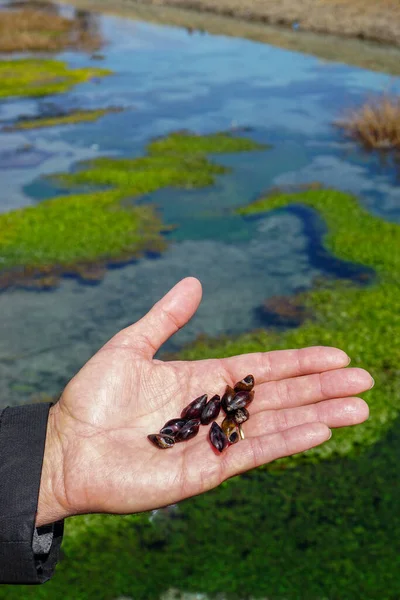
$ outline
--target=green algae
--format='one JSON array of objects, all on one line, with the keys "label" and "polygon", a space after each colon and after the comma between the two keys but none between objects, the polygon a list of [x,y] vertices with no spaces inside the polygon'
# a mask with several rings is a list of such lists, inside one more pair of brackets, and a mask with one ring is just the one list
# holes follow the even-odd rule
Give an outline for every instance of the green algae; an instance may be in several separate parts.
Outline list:
[{"label": "green algae", "polygon": [[110,113],[120,112],[122,109],[114,108],[105,108],[107,109],[78,110],[56,116],[48,117],[40,117],[32,119],[21,119],[11,126],[4,127],[4,131],[30,130],[35,129],[51,127],[63,125],[75,124],[85,122],[93,122]]},{"label": "green algae", "polygon": [[[56,274],[60,269],[81,272],[86,264],[134,257],[147,249],[162,249],[166,246],[159,232],[165,228],[152,207],[121,206],[122,195],[120,191],[110,191],[60,197],[45,201],[34,207],[29,207],[0,215],[0,253],[2,265],[6,272],[5,280],[31,274],[42,269],[47,273],[54,267]],[[6,271],[14,268],[23,266],[23,273]]]},{"label": "green algae", "polygon": [[[181,352],[180,358],[189,360],[212,357],[228,356],[242,353],[317,345],[329,345],[341,347],[351,356],[353,366],[361,366],[370,370],[376,380],[376,387],[367,394],[371,412],[370,420],[360,426],[335,431],[332,440],[304,455],[283,461],[284,465],[296,463],[300,460],[312,460],[357,452],[361,447],[370,446],[380,439],[398,416],[400,409],[400,385],[399,380],[400,348],[396,341],[400,336],[400,298],[398,293],[400,278],[400,225],[388,223],[367,213],[353,196],[333,190],[311,190],[295,194],[281,194],[261,199],[237,211],[243,215],[255,215],[297,204],[303,204],[320,212],[327,222],[328,231],[323,240],[325,246],[340,258],[372,267],[377,273],[377,282],[367,287],[361,287],[341,281],[315,289],[300,296],[308,313],[313,316],[296,329],[278,333],[272,330],[261,330],[244,334],[236,338],[201,339]],[[279,468],[279,461],[271,468]]]},{"label": "green algae", "polygon": [[256,470],[231,480],[215,490],[180,503],[173,516],[162,510],[149,520],[147,515],[86,515],[66,520],[61,560],[51,581],[42,586],[0,586],[0,600],[51,600],[61,597],[66,600],[114,599],[127,596],[136,600],[159,600],[162,594],[171,588],[219,599],[223,590],[225,599],[322,600],[396,599],[400,596],[399,570],[400,566],[400,479],[398,474],[399,437],[395,430],[358,458],[339,457],[334,460],[305,464],[298,468],[277,472]]},{"label": "green algae", "polygon": [[[212,185],[217,175],[227,172],[227,168],[209,161],[199,150],[212,148],[215,153],[263,148],[255,142],[225,134],[205,136],[202,142],[200,136],[183,133],[150,143],[148,156],[136,158],[109,158],[103,157],[81,163],[75,173],[56,175],[56,179],[65,185],[77,187],[76,193],[50,199],[35,206],[21,209],[0,215],[0,259],[2,267],[0,274],[0,288],[18,284],[33,285],[32,281],[42,287],[51,288],[56,286],[60,275],[66,272],[75,273],[86,279],[100,279],[104,273],[104,266],[110,261],[128,260],[147,250],[163,250],[167,244],[161,233],[167,229],[160,220],[152,206],[136,206],[133,200],[144,194],[171,186],[189,188]],[[102,188],[91,191],[79,191],[81,185]],[[160,147],[163,141],[167,147],[166,154],[162,154]],[[158,144],[157,151],[153,154],[154,144]]]},{"label": "green algae", "polygon": [[83,68],[71,69],[64,62],[50,59],[30,59],[8,60],[0,61],[0,98],[19,97],[41,97],[65,92],[77,84],[86,82],[95,77],[102,77],[111,74],[110,70],[97,68]]},{"label": "green algae", "polygon": [[130,190],[132,195],[137,195],[151,192],[165,186],[176,186],[189,188],[206,186],[214,183],[216,175],[226,173],[226,169],[218,165],[214,165],[204,158],[199,159],[162,157],[148,157],[144,159],[122,159],[121,165],[119,159],[101,159],[92,162],[88,169],[69,174],[63,174],[55,178],[61,183],[70,186],[85,184],[113,186]]},{"label": "green algae", "polygon": [[188,154],[191,156],[215,153],[229,153],[246,152],[254,150],[266,149],[268,146],[256,142],[251,139],[233,136],[224,132],[208,135],[197,135],[186,132],[177,132],[166,137],[155,140],[150,143],[148,147],[149,154],[153,155],[184,155]]},{"label": "green algae", "polygon": [[187,132],[179,132],[150,142],[147,148],[148,156],[131,159],[117,159],[101,157],[97,159],[81,163],[82,169],[72,173],[52,176],[58,181],[69,186],[86,184],[125,187],[135,195],[148,193],[165,186],[194,187],[203,187],[214,183],[216,175],[226,173],[230,169],[214,163],[206,158],[206,154],[234,153],[243,151],[260,150],[266,147],[249,139],[238,137],[225,133],[220,133],[203,136],[191,134]]},{"label": "green algae", "polygon": [[[171,587],[220,599],[222,589],[226,599],[319,600],[323,598],[346,600],[399,598],[400,586],[397,575],[400,564],[400,481],[398,475],[398,436],[392,434],[356,460],[347,458],[306,465],[278,474],[259,470],[235,479],[211,492],[181,503],[173,518],[161,512],[149,522],[146,515],[124,517],[89,515],[67,521],[63,548],[65,555],[53,580],[40,590],[42,597],[28,588],[28,597],[49,599],[61,596],[66,599],[115,598],[127,595],[138,600],[156,600]],[[12,586],[7,600],[19,598]],[[107,585],[107,596],[101,593]],[[119,566],[115,570],[115,556]]]}]

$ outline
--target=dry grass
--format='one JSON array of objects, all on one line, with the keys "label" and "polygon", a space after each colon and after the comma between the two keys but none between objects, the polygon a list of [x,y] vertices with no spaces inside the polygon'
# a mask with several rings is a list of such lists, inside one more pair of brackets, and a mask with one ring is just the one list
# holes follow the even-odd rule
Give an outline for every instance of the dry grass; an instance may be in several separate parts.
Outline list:
[{"label": "dry grass", "polygon": [[279,0],[208,0],[139,0],[145,4],[163,6],[165,5],[211,12],[222,15],[238,17],[252,21],[259,21],[273,25],[291,26],[296,23],[303,30],[367,39],[396,45],[400,45],[400,0]]},{"label": "dry grass", "polygon": [[392,98],[385,96],[377,100],[368,102],[359,109],[352,112],[343,120],[335,124],[341,127],[351,137],[362,144],[365,147],[371,149],[400,149],[400,98]]},{"label": "dry grass", "polygon": [[21,10],[0,12],[0,52],[45,51],[60,51],[70,47],[88,50],[97,50],[101,45],[101,39],[99,33],[87,27],[87,22],[77,13],[73,19],[67,19],[54,12],[50,12],[36,8],[24,8]]}]

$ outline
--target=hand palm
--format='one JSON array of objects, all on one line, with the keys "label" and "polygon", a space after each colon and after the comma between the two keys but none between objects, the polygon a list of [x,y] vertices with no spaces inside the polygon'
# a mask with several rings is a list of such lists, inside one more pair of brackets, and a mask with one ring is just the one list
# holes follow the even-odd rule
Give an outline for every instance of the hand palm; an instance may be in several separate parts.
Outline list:
[{"label": "hand palm", "polygon": [[[189,279],[179,284],[138,323],[118,334],[95,355],[69,384],[57,406],[57,427],[63,447],[63,502],[71,513],[98,512],[131,513],[156,508],[211,489],[232,475],[282,456],[305,450],[328,439],[330,434],[328,426],[342,426],[360,422],[368,416],[368,409],[361,399],[347,397],[370,387],[371,377],[361,369],[339,369],[348,363],[344,352],[329,348],[311,348],[306,350],[250,354],[226,359],[185,362],[163,362],[152,358],[160,345],[192,316],[200,300],[199,284]],[[157,449],[147,439],[148,433],[157,433],[167,420],[179,416],[184,406],[202,393],[221,394],[227,383],[231,385],[251,372],[256,378],[255,399],[251,407],[251,419],[243,426],[247,437],[218,456],[207,439],[209,426],[203,427],[195,438],[166,450]]]}]

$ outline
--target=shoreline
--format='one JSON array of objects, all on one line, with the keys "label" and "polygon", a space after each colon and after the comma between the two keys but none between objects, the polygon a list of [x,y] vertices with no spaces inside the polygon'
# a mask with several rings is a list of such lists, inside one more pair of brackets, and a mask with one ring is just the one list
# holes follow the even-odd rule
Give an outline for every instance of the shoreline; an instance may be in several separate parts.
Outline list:
[{"label": "shoreline", "polygon": [[[288,27],[278,26],[241,18],[237,16],[223,16],[213,13],[209,10],[188,8],[189,4],[193,6],[194,2],[206,7],[205,0],[144,0],[114,0],[111,6],[108,0],[67,0],[68,4],[94,12],[129,18],[136,20],[186,28],[190,31],[205,31],[211,34],[238,37],[272,45],[292,51],[306,53],[328,61],[345,63],[374,71],[383,72],[396,76],[400,75],[400,17],[399,21],[399,34],[397,46],[349,37],[344,37],[332,34],[328,35],[304,30],[294,31]],[[176,7],[179,3],[186,6],[186,8]],[[227,1],[231,2],[235,0],[224,0],[223,7]],[[57,0],[58,3],[63,4],[62,0]],[[341,0],[330,0],[335,3]]]},{"label": "shoreline", "polygon": [[295,27],[301,30],[325,34],[331,34],[373,41],[391,45],[400,46],[400,6],[396,0],[282,0],[278,3],[274,0],[247,0],[243,2],[236,0],[174,0],[138,0],[146,5],[161,6],[170,6],[221,15],[276,26]]}]

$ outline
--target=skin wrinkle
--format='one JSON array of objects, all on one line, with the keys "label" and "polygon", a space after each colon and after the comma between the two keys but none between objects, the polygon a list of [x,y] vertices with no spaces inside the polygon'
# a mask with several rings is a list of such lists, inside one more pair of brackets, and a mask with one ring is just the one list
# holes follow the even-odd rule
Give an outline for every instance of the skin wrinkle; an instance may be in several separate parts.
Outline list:
[{"label": "skin wrinkle", "polygon": [[178,321],[178,319],[174,317],[173,313],[172,313],[160,306],[159,309],[160,312],[168,322],[172,323],[172,327],[171,329],[169,328],[170,333],[170,337],[175,334],[182,328],[185,323],[185,319],[183,317],[181,321]]},{"label": "skin wrinkle", "polygon": [[282,432],[282,439],[284,447],[284,451],[282,452],[276,453],[279,457],[282,456],[286,456],[292,453],[290,447],[290,435],[289,430],[286,430]]},{"label": "skin wrinkle", "polygon": [[[52,481],[50,489],[51,497],[56,500],[65,511],[69,505],[67,496],[67,492],[65,484],[65,455],[63,451],[63,446],[62,441],[63,433],[59,428],[55,417],[57,404],[51,408],[54,408],[54,413],[50,410],[49,415],[48,428],[48,432],[46,435],[46,446],[48,440],[52,440],[54,435],[58,445],[61,450],[60,455],[61,455],[60,468],[53,471]],[[43,463],[43,469],[44,467],[44,461]],[[58,408],[60,410],[59,405]]]},{"label": "skin wrinkle", "polygon": [[303,355],[301,351],[302,350],[297,350],[294,355],[295,357],[295,362],[297,366],[297,373],[299,374],[305,371],[307,371],[307,368],[303,368],[305,367],[304,362]]},{"label": "skin wrinkle", "polygon": [[151,356],[154,356],[158,350],[155,344],[152,343],[151,337],[145,334],[144,332],[136,333],[134,340],[131,340],[130,342],[135,350],[135,352],[139,352],[145,359],[149,356],[149,347],[151,351]]},{"label": "skin wrinkle", "polygon": [[[329,382],[326,381],[326,377],[324,377],[321,375],[318,376],[319,388],[319,397],[325,397],[328,392],[324,390],[328,390],[329,386]],[[348,373],[346,373],[347,378],[348,377]]]},{"label": "skin wrinkle", "polygon": [[287,404],[291,405],[291,400],[289,386],[289,382],[288,382],[284,380],[283,381],[275,382],[275,390],[277,397],[279,400],[279,408],[281,408]]},{"label": "skin wrinkle", "polygon": [[249,439],[249,444],[248,444],[253,456],[253,468],[256,468],[262,461],[265,454],[265,450],[264,446],[260,437],[256,437]]},{"label": "skin wrinkle", "polygon": [[275,423],[275,430],[278,431],[282,431],[288,429],[290,426],[288,420],[287,413],[285,409],[284,409],[280,411],[274,411]]},{"label": "skin wrinkle", "polygon": [[318,391],[317,395],[321,400],[327,397],[329,397],[329,394],[325,392],[323,384],[323,379],[321,374],[318,374],[316,378],[317,383],[318,387]]}]

